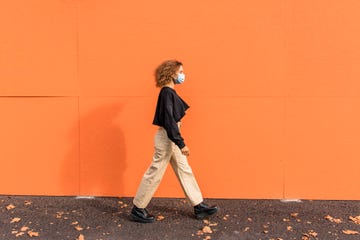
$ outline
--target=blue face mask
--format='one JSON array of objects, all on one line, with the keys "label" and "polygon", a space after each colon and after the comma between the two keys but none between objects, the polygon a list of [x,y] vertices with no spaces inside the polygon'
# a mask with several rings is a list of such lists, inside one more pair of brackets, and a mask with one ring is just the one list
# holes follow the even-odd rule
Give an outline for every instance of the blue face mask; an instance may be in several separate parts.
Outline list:
[{"label": "blue face mask", "polygon": [[175,80],[175,84],[182,84],[185,80],[185,74],[183,73],[179,73],[176,79]]}]

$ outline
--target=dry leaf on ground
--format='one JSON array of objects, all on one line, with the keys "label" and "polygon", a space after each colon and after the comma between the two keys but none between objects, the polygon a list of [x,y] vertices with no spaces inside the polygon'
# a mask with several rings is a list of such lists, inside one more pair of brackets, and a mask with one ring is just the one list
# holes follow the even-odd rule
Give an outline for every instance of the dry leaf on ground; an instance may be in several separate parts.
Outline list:
[{"label": "dry leaf on ground", "polygon": [[83,229],[80,225],[76,225],[78,226],[75,226],[75,229],[78,231],[82,231]]},{"label": "dry leaf on ground", "polygon": [[76,239],[79,240],[85,240],[85,238],[83,234],[80,234],[78,238]]},{"label": "dry leaf on ground", "polygon": [[157,221],[161,221],[161,220],[165,219],[165,217],[161,215],[158,215],[156,219]]},{"label": "dry leaf on ground", "polygon": [[10,205],[6,206],[6,209],[9,210],[13,209],[16,207],[12,204],[8,204]]},{"label": "dry leaf on ground", "polygon": [[210,236],[206,236],[203,240],[211,240],[211,237]]},{"label": "dry leaf on ground", "polygon": [[224,216],[223,219],[224,220],[226,220],[224,221],[228,220],[229,216],[228,214]]},{"label": "dry leaf on ground", "polygon": [[23,226],[20,230],[20,231],[25,232],[30,229],[28,228],[30,227]]},{"label": "dry leaf on ground", "polygon": [[326,218],[325,219],[330,221],[331,222],[340,223],[343,221],[341,219],[337,219],[332,217],[333,216],[328,215],[324,217]]},{"label": "dry leaf on ground", "polygon": [[16,223],[21,221],[21,218],[16,217],[12,219],[10,223]]},{"label": "dry leaf on ground", "polygon": [[15,235],[17,237],[21,236],[25,234],[24,232],[20,232]]},{"label": "dry leaf on ground", "polygon": [[197,235],[199,236],[205,234],[201,231],[203,230],[198,230],[196,234]]},{"label": "dry leaf on ground", "polygon": [[31,237],[38,237],[39,235],[39,233],[37,232],[32,231],[28,231],[27,234]]},{"label": "dry leaf on ground", "polygon": [[61,216],[65,213],[63,212],[57,212],[56,214],[56,218],[58,218],[59,219],[63,217]]},{"label": "dry leaf on ground", "polygon": [[350,220],[356,224],[360,225],[360,216],[353,217],[351,216],[350,215],[349,220]]},{"label": "dry leaf on ground", "polygon": [[24,204],[27,206],[32,204],[32,202],[30,201],[24,201]]},{"label": "dry leaf on ground", "polygon": [[291,213],[291,215],[290,213],[291,217],[298,217],[299,213]]},{"label": "dry leaf on ground", "polygon": [[347,235],[357,235],[360,233],[358,231],[350,230],[343,230],[342,232]]},{"label": "dry leaf on ground", "polygon": [[212,233],[212,229],[208,226],[204,226],[202,230],[203,233]]},{"label": "dry leaf on ground", "polygon": [[309,230],[308,233],[309,235],[313,237],[317,237],[318,233],[313,230]]},{"label": "dry leaf on ground", "polygon": [[125,208],[129,205],[126,204],[124,204],[120,206],[121,209]]}]

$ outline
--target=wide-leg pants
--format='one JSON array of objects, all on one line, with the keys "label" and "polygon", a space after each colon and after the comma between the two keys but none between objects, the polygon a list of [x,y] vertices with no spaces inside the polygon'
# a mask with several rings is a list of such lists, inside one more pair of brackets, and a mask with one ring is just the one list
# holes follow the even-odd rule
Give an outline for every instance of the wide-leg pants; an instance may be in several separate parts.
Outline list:
[{"label": "wide-leg pants", "polygon": [[181,153],[181,151],[168,137],[165,129],[160,126],[154,138],[155,144],[155,151],[152,162],[145,173],[138,188],[136,195],[133,200],[133,204],[139,208],[146,208],[157,189],[161,181],[169,162],[171,165],[180,183],[185,194],[193,206],[197,205],[203,201],[202,195],[191,168],[188,163],[186,156]]}]

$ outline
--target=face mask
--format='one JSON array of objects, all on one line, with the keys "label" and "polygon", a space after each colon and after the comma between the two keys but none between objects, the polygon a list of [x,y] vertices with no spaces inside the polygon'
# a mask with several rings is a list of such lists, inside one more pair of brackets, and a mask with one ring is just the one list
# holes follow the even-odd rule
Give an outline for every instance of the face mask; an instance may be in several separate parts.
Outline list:
[{"label": "face mask", "polygon": [[182,84],[185,80],[185,74],[183,73],[179,73],[176,79],[175,80],[175,84]]}]

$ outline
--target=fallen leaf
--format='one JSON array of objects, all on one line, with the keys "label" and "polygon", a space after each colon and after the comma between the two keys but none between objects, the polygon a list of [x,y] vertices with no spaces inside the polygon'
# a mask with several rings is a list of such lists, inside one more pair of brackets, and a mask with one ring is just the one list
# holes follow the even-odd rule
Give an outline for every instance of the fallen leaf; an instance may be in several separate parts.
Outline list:
[{"label": "fallen leaf", "polygon": [[202,230],[198,230],[197,233],[198,236],[205,234],[203,233]]},{"label": "fallen leaf", "polygon": [[82,231],[83,229],[80,225],[76,225],[78,226],[75,226],[75,229],[78,231]]},{"label": "fallen leaf", "polygon": [[211,223],[210,221],[209,226],[217,226],[219,224],[217,223]]},{"label": "fallen leaf", "polygon": [[287,230],[289,231],[293,231],[293,227],[289,226],[287,226]]},{"label": "fallen leaf", "polygon": [[247,218],[247,221],[252,222],[253,221],[252,218]]},{"label": "fallen leaf", "polygon": [[31,237],[38,237],[39,235],[39,233],[37,232],[32,231],[28,231],[27,234]]},{"label": "fallen leaf", "polygon": [[30,229],[28,228],[30,227],[23,226],[20,230],[20,231],[25,232]]},{"label": "fallen leaf", "polygon": [[251,229],[248,227],[247,227],[242,231],[246,232]]},{"label": "fallen leaf", "polygon": [[290,219],[286,218],[285,219],[284,217],[283,222],[290,222]]},{"label": "fallen leaf", "polygon": [[209,220],[205,220],[207,219],[203,220],[203,221],[205,224],[209,224]]},{"label": "fallen leaf", "polygon": [[337,219],[332,217],[329,215],[328,215],[324,217],[326,218],[325,219],[330,221],[331,222],[340,223],[343,221],[341,219]]},{"label": "fallen leaf", "polygon": [[211,237],[210,236],[206,236],[203,240],[211,240]]},{"label": "fallen leaf", "polygon": [[14,230],[10,233],[13,234],[17,234],[19,232],[15,230]]},{"label": "fallen leaf", "polygon": [[59,219],[63,217],[61,216],[65,213],[63,212],[57,212],[56,214],[56,218],[58,218]]},{"label": "fallen leaf", "polygon": [[291,213],[291,215],[290,213],[291,217],[296,217],[300,214],[298,213]]},{"label": "fallen leaf", "polygon": [[77,221],[75,221],[70,224],[72,225],[76,225],[80,222]]},{"label": "fallen leaf", "polygon": [[350,215],[349,219],[356,224],[360,225],[360,216],[353,217],[351,216]]},{"label": "fallen leaf", "polygon": [[313,237],[317,237],[318,233],[313,230],[309,230],[308,233],[309,235]]},{"label": "fallen leaf", "polygon": [[16,223],[22,220],[20,219],[22,218],[15,217],[17,218],[13,218],[10,223]]},{"label": "fallen leaf", "polygon": [[21,236],[25,234],[24,232],[20,232],[15,235],[17,237]]},{"label": "fallen leaf", "polygon": [[342,232],[347,235],[357,235],[360,233],[358,231],[348,230],[343,230]]},{"label": "fallen leaf", "polygon": [[126,204],[124,204],[120,206],[121,209],[125,208],[129,205]]},{"label": "fallen leaf", "polygon": [[161,221],[161,220],[165,219],[165,217],[161,215],[158,215],[157,217],[157,221]]},{"label": "fallen leaf", "polygon": [[203,233],[212,233],[212,231],[210,227],[208,226],[204,226],[202,230]]},{"label": "fallen leaf", "polygon": [[78,238],[76,239],[79,240],[85,240],[85,238],[83,234],[80,234]]},{"label": "fallen leaf", "polygon": [[16,207],[12,204],[8,204],[10,205],[6,206],[6,209],[9,210],[13,209]]},{"label": "fallen leaf", "polygon": [[268,234],[270,232],[267,230],[263,230],[264,235],[265,234]]},{"label": "fallen leaf", "polygon": [[304,236],[306,235],[302,236],[302,238],[300,239],[305,240],[309,240],[309,236]]},{"label": "fallen leaf", "polygon": [[32,204],[32,202],[30,201],[24,201],[24,204],[27,206]]}]

